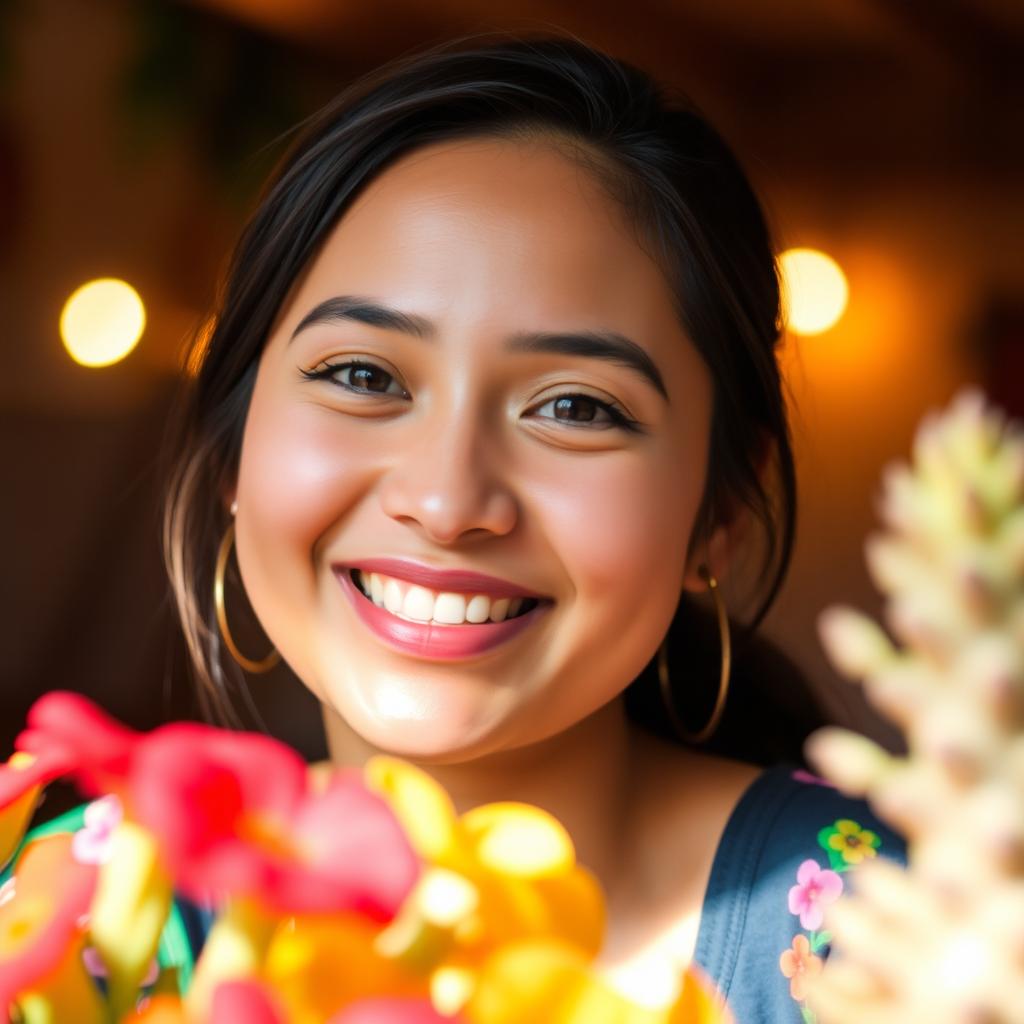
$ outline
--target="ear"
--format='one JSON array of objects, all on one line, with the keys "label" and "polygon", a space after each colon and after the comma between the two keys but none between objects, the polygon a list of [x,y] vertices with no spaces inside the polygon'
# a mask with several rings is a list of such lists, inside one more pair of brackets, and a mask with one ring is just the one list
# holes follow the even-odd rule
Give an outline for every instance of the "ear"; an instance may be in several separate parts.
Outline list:
[{"label": "ear", "polygon": [[[750,508],[745,504],[738,503],[730,510],[728,520],[717,525],[706,542],[693,556],[687,564],[683,582],[683,589],[698,593],[706,591],[708,587],[698,570],[704,564],[718,583],[725,579],[735,555],[753,527],[755,518]],[[757,459],[758,474],[763,486],[771,469],[771,456],[775,445],[766,437],[762,441]]]},{"label": "ear", "polygon": [[683,580],[683,589],[697,593],[705,592],[709,587],[699,573],[699,567],[706,566],[718,583],[725,579],[736,552],[748,534],[751,526],[751,514],[745,506],[727,523],[719,524],[713,531],[705,544],[694,555],[688,563]]}]

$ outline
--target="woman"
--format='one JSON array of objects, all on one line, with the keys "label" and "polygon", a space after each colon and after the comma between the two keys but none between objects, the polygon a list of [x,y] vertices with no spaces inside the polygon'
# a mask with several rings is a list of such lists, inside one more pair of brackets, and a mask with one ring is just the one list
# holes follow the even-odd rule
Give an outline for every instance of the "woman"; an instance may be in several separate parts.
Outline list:
[{"label": "woman", "polygon": [[[645,74],[573,40],[550,38],[473,47],[447,45],[392,64],[354,85],[315,118],[284,161],[237,246],[213,330],[195,353],[167,506],[165,548],[185,632],[206,691],[219,706],[226,692],[220,640],[254,673],[281,659],[321,703],[332,763],[354,766],[381,750],[418,762],[448,789],[460,810],[491,800],[526,800],[560,818],[609,897],[609,934],[598,969],[639,1002],[656,998],[657,978],[697,960],[723,990],[740,1022],[800,1020],[804,978],[826,952],[819,911],[842,887],[841,873],[867,856],[898,853],[898,839],[832,789],[793,777],[803,737],[817,721],[796,711],[807,697],[795,673],[759,690],[729,663],[733,648],[761,673],[745,643],[780,589],[793,543],[795,483],[778,367],[779,290],[771,243],[759,205],[736,161],[710,126],[684,102],[668,98]],[[767,538],[762,601],[744,637],[733,637],[719,589],[759,526]],[[239,652],[214,593],[233,542],[245,593],[274,650]]]}]

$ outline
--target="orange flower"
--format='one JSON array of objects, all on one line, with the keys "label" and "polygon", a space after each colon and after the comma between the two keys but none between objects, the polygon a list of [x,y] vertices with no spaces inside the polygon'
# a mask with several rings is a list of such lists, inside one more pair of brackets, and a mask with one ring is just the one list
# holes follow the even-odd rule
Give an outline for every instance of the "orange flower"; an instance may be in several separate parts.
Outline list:
[{"label": "orange flower", "polygon": [[780,955],[779,965],[784,976],[790,979],[790,992],[793,999],[799,1001],[806,997],[806,983],[808,978],[817,975],[822,969],[824,960],[811,952],[809,941],[805,935],[799,934],[793,940],[791,949],[785,951]]},{"label": "orange flower", "polygon": [[[12,878],[5,884],[0,903],[0,1008],[5,1008],[27,992],[41,991],[63,969],[72,947],[80,947],[83,936],[79,921],[88,911],[96,882],[97,866],[78,863],[72,856],[72,835],[56,834],[32,841],[20,855]],[[80,965],[68,967],[68,979],[85,977]]]}]

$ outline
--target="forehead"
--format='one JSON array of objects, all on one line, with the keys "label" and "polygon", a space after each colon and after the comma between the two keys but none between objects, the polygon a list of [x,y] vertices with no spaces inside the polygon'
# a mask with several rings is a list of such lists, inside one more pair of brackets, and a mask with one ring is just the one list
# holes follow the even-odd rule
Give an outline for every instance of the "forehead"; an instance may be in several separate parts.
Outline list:
[{"label": "forehead", "polygon": [[563,321],[650,336],[676,325],[672,294],[661,270],[639,245],[624,212],[586,170],[549,142],[476,139],[435,144],[407,154],[369,183],[332,231],[306,274],[301,291],[314,299],[342,292],[378,297],[433,318],[461,318],[549,330]]}]

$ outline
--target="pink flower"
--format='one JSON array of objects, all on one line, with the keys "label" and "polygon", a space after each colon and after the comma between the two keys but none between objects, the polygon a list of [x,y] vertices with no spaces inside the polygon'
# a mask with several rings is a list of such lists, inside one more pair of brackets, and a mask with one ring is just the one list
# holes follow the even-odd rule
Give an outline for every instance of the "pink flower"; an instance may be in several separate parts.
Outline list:
[{"label": "pink flower", "polygon": [[797,873],[797,884],[789,889],[788,903],[790,912],[799,915],[802,928],[812,931],[819,929],[823,921],[823,908],[838,899],[843,890],[843,882],[841,876],[833,870],[822,869],[814,859],[808,859],[801,864]]},{"label": "pink flower", "polygon": [[458,1024],[458,1018],[443,1016],[437,1012],[429,1001],[421,999],[397,997],[399,998],[378,998],[362,1000],[332,1016],[328,1024]]},{"label": "pink flower", "polygon": [[121,802],[116,795],[108,795],[92,802],[86,808],[84,814],[84,826],[73,834],[72,851],[74,858],[81,863],[92,864],[103,864],[109,859],[112,835],[114,831],[123,819],[123,814]]},{"label": "pink flower", "polygon": [[211,1019],[225,1024],[285,1024],[285,1017],[270,991],[263,985],[253,980],[243,979],[222,982],[215,990],[212,1001]]},{"label": "pink flower", "polygon": [[193,899],[204,901],[229,895],[251,897],[272,911],[289,914],[312,912],[354,911],[380,922],[390,921],[419,876],[419,860],[386,800],[367,789],[358,773],[336,774],[322,792],[312,791],[306,764],[295,751],[270,737],[249,733],[234,733],[196,724],[180,723],[159,728],[145,738],[135,751],[128,790],[129,812],[156,836],[175,883]]}]

